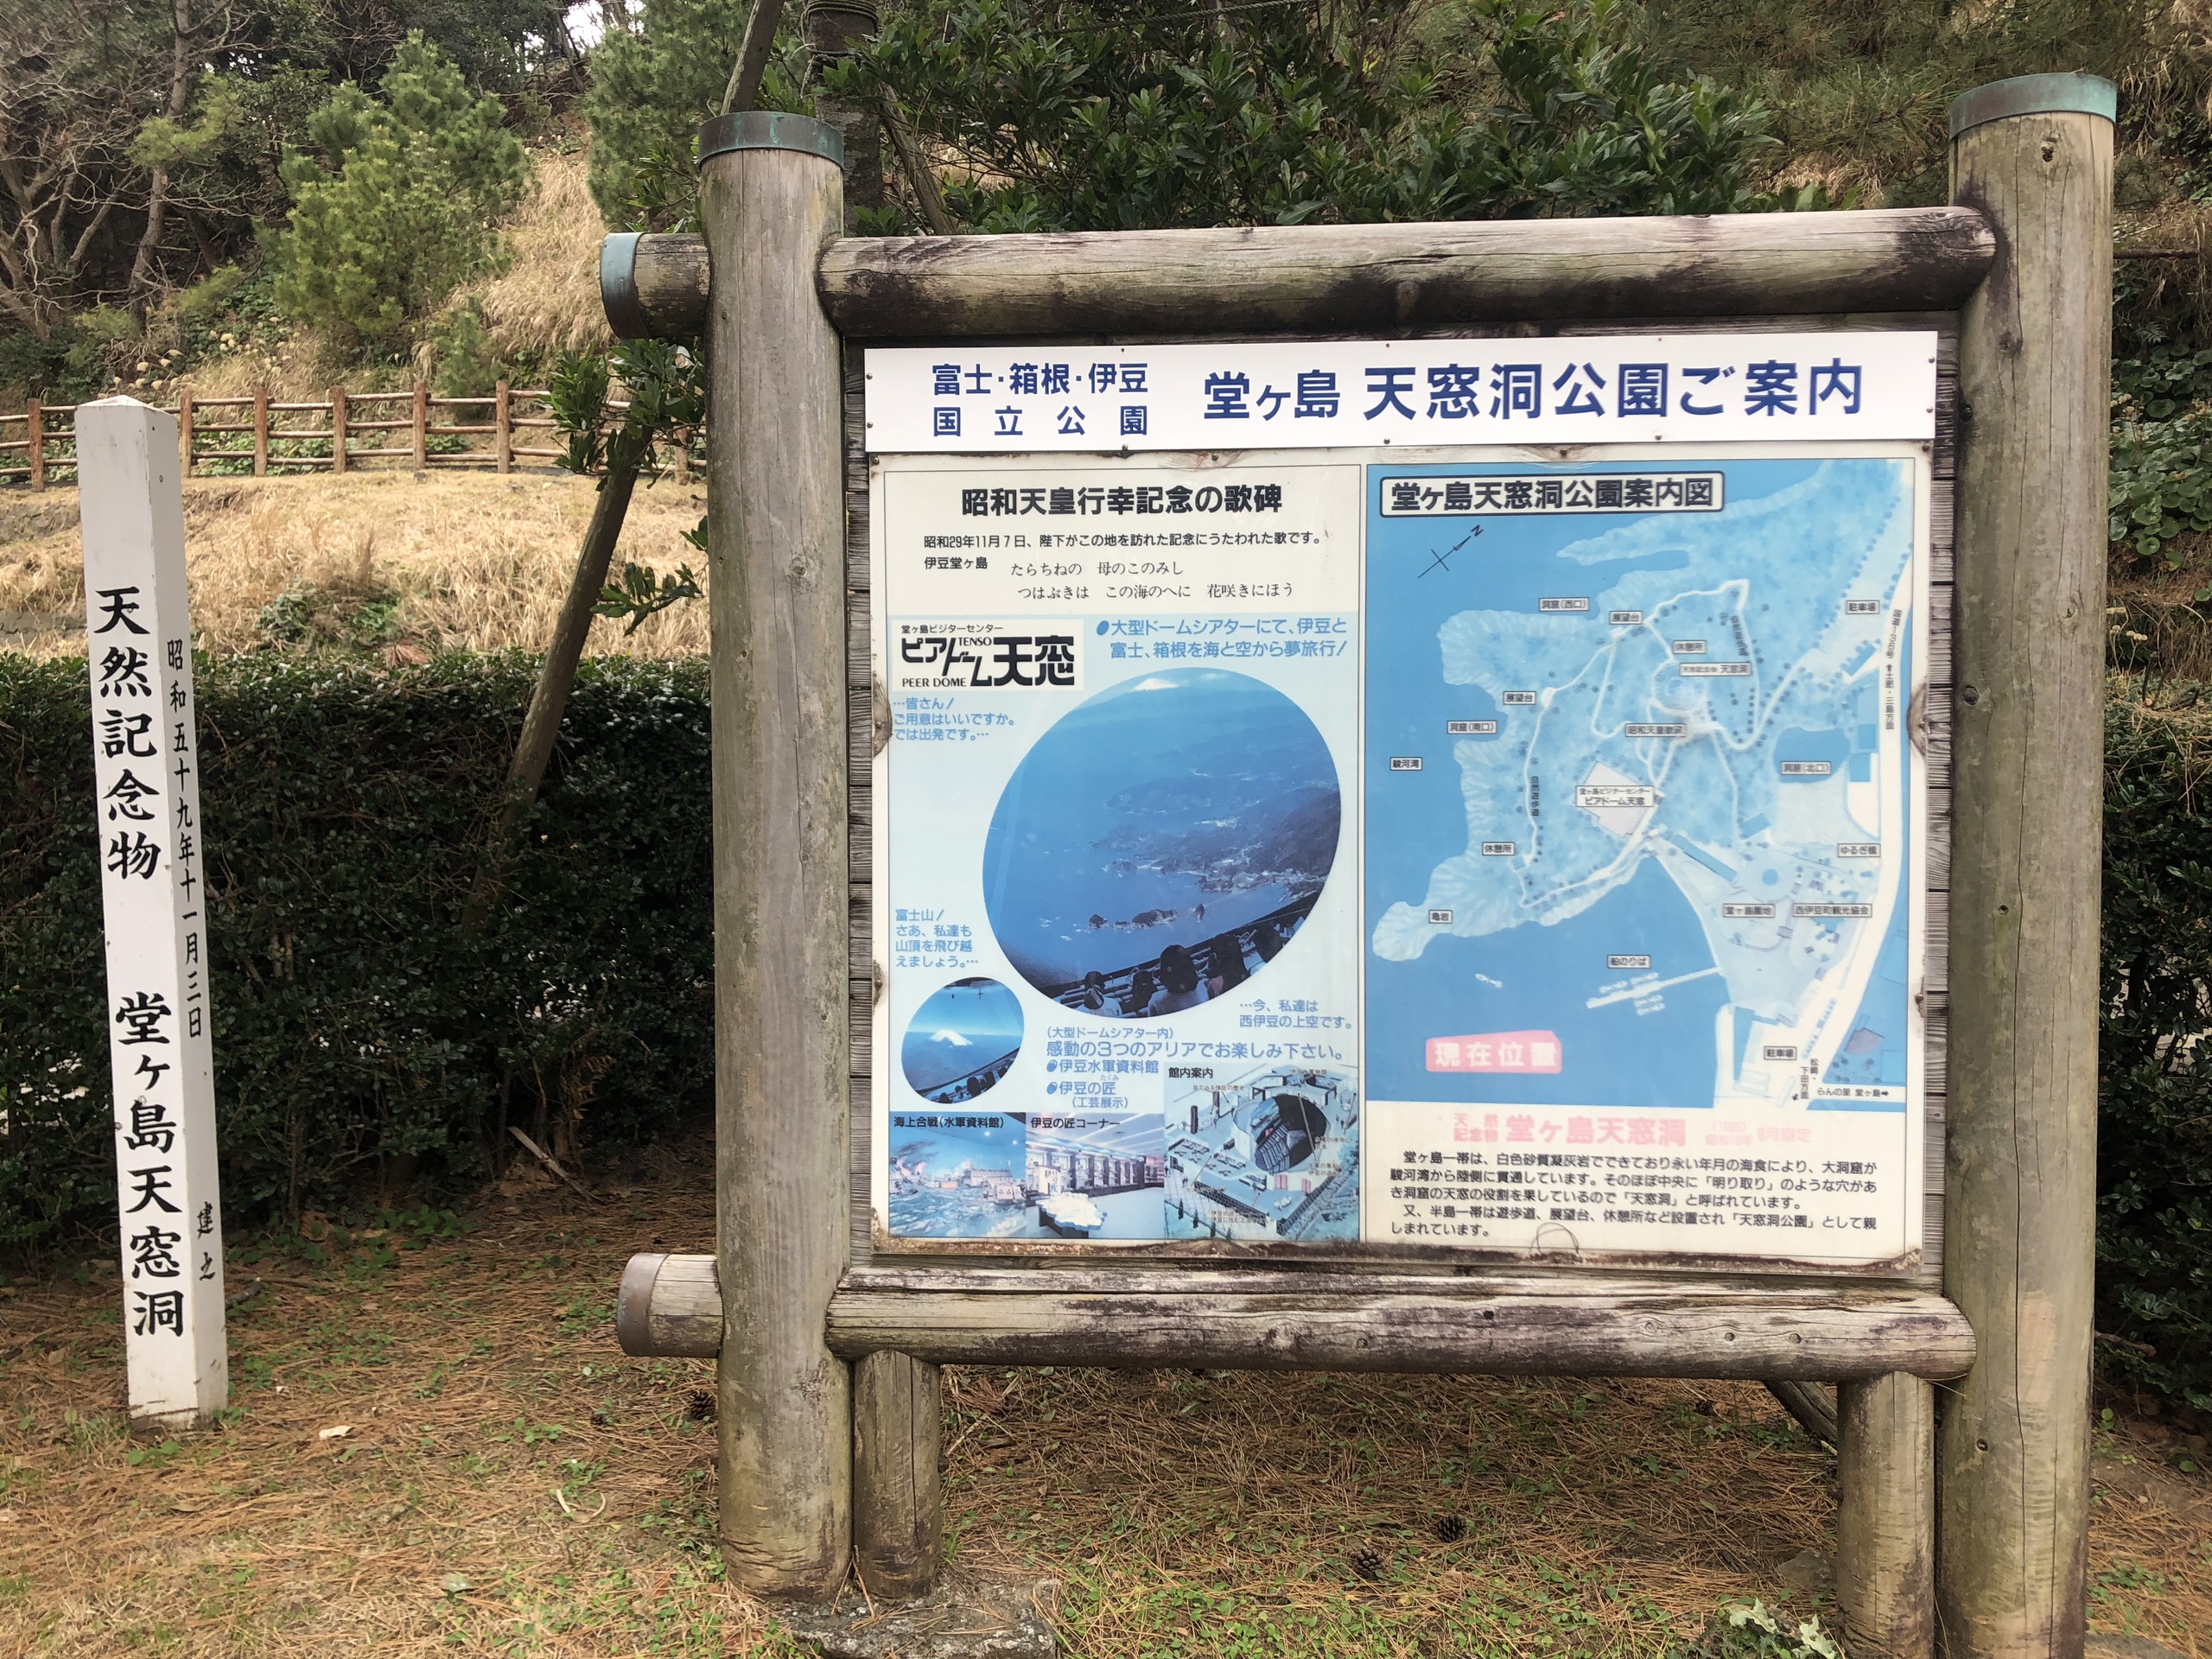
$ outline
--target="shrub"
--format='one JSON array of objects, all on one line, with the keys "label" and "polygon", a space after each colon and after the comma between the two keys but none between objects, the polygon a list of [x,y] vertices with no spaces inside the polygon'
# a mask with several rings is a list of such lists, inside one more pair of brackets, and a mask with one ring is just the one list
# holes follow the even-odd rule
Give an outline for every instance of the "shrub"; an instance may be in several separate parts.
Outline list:
[{"label": "shrub", "polygon": [[2103,1357],[2120,1374],[2200,1408],[2212,1408],[2212,1058],[2203,1047],[2212,1027],[2212,717],[2198,709],[2155,709],[2121,695],[2108,708],[2106,769],[2099,1183],[2100,1202],[2098,1329],[2156,1351],[2110,1347]]},{"label": "shrub", "polygon": [[1522,217],[1553,213],[1721,213],[1754,205],[1746,172],[1768,143],[1764,107],[1700,80],[1667,81],[1636,44],[1631,15],[1606,0],[1562,6],[1499,0],[1428,13],[1382,0],[1271,12],[1264,22],[1223,21],[1201,8],[1130,8],[1090,0],[1018,5],[1011,0],[925,0],[887,15],[877,42],[825,76],[825,86],[852,99],[894,96],[918,133],[953,157],[973,181],[947,192],[952,211],[984,232]]},{"label": "shrub", "polygon": [[319,157],[297,151],[286,156],[283,174],[295,197],[289,228],[277,238],[276,296],[279,308],[296,319],[326,327],[348,346],[391,348],[398,343],[409,320],[424,315],[462,281],[491,267],[497,246],[491,223],[518,203],[528,175],[522,144],[502,128],[503,111],[497,99],[474,95],[449,60],[418,35],[410,35],[380,82],[381,105],[351,84],[340,87],[308,124]]},{"label": "shrub", "polygon": [[[415,1176],[433,1185],[469,1182],[503,1165],[511,1122],[569,1149],[647,1137],[710,1095],[712,1068],[707,710],[702,667],[588,663],[570,701],[555,772],[499,901],[473,931],[462,918],[488,817],[532,683],[529,659],[456,657],[394,674],[269,658],[232,658],[202,668],[200,712],[217,1101],[226,1209],[241,1223]],[[38,1245],[79,1226],[112,1224],[113,1176],[87,690],[81,663],[37,664],[0,654],[0,1069],[8,1121],[0,1141],[0,1245]]]}]

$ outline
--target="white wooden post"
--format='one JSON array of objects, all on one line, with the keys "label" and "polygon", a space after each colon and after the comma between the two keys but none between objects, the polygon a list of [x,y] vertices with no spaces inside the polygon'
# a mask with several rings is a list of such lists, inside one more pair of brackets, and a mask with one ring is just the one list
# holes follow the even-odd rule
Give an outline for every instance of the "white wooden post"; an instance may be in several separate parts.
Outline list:
[{"label": "white wooden post", "polygon": [[82,405],[76,423],[92,712],[98,832],[101,854],[130,1415],[163,1428],[204,1423],[227,1402],[223,1251],[213,1095],[203,874],[177,419],[125,397]]}]

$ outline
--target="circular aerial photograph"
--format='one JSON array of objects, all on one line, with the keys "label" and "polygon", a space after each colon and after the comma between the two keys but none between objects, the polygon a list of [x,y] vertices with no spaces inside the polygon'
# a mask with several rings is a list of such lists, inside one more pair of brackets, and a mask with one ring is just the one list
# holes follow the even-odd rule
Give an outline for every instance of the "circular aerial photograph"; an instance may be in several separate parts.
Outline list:
[{"label": "circular aerial photograph", "polygon": [[1285,694],[1249,676],[1212,669],[1177,669],[1128,679],[1090,697],[1053,725],[1026,755],[1000,798],[987,838],[982,879],[988,920],[1001,948],[1028,982],[1071,1009],[1110,1019],[1176,1014],[1229,993],[1269,963],[1299,930],[1326,882],[1338,847],[1342,804],[1337,768],[1314,722]]},{"label": "circular aerial photograph", "polygon": [[951,982],[930,995],[908,1024],[900,1056],[905,1077],[916,1093],[935,1104],[972,1101],[992,1089],[1005,1075],[1019,1054],[1025,1024],[1018,1000],[1008,987],[989,977],[971,977]]}]

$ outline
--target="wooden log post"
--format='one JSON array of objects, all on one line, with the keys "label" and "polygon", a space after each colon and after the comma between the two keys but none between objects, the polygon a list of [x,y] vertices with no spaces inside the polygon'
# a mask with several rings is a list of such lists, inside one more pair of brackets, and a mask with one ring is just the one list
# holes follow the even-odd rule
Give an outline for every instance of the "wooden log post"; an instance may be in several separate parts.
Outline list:
[{"label": "wooden log post", "polygon": [[257,478],[265,476],[268,472],[270,416],[270,393],[266,385],[255,388],[252,418],[252,473]]},{"label": "wooden log post", "polygon": [[495,451],[497,471],[504,475],[512,471],[512,404],[510,383],[503,378],[496,381],[493,404]]},{"label": "wooden log post", "polygon": [[181,475],[188,480],[193,476],[194,461],[194,399],[188,388],[180,390],[178,415]]},{"label": "wooden log post", "polygon": [[1961,430],[1958,475],[1955,771],[1945,1283],[1978,1336],[1977,1363],[1946,1402],[1940,1439],[1939,1618],[1953,1659],[2075,1659],[2084,1646],[2094,1233],[2113,144],[2115,88],[2094,77],[2055,73],[1999,82],[1964,95],[1951,106],[1954,200],[1978,210],[1997,235],[1996,263],[1961,313],[1959,348]]},{"label": "wooden log post", "polygon": [[871,1595],[892,1600],[918,1597],[935,1588],[942,1555],[943,1512],[939,1467],[942,1443],[941,1369],[900,1353],[880,1351],[864,1356],[854,1364],[853,1497],[854,1556],[860,1577]]},{"label": "wooden log post", "polygon": [[47,485],[42,397],[42,390],[33,389],[26,406],[26,420],[28,481],[30,490],[43,490]]},{"label": "wooden log post", "polygon": [[418,382],[413,385],[411,438],[413,468],[418,472],[426,471],[428,464],[429,388],[425,383]]},{"label": "wooden log post", "polygon": [[1934,1650],[1935,1491],[1933,1391],[1927,1381],[1898,1372],[1840,1385],[1838,1417],[1842,1498],[1837,1525],[1836,1590],[1842,1609],[1846,1648],[1854,1659],[1929,1659]]},{"label": "wooden log post", "polygon": [[726,1304],[719,1367],[720,1535],[734,1580],[753,1594],[828,1601],[841,1585],[849,1560],[852,1432],[849,1371],[824,1343],[826,1310],[848,1262],[849,1049],[844,562],[839,343],[815,296],[819,249],[842,226],[841,146],[835,130],[804,117],[751,111],[709,120],[699,134],[702,216],[715,275],[707,330],[711,372],[708,459],[714,818],[718,1274]]},{"label": "wooden log post", "polygon": [[332,472],[334,476],[343,476],[347,469],[348,426],[349,421],[346,392],[343,385],[334,385],[330,391],[332,431]]}]

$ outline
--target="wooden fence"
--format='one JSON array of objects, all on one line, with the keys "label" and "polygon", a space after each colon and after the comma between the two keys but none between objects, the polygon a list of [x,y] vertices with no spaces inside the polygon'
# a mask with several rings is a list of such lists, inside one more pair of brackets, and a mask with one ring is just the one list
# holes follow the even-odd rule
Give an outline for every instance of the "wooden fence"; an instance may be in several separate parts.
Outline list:
[{"label": "wooden fence", "polygon": [[[185,476],[343,474],[359,467],[402,468],[424,474],[435,467],[480,467],[508,474],[518,465],[549,464],[567,454],[566,446],[537,438],[557,429],[543,389],[513,388],[502,380],[490,396],[435,397],[423,384],[402,391],[353,392],[337,386],[323,402],[278,401],[265,389],[246,397],[210,397],[183,394],[171,411],[178,417]],[[0,486],[22,481],[35,491],[51,483],[76,481],[75,406],[47,404],[34,397],[23,412],[0,415]],[[686,480],[695,460],[688,442],[673,446],[672,464],[678,481]],[[615,398],[608,410],[618,414],[629,405]]]}]

